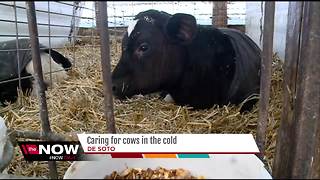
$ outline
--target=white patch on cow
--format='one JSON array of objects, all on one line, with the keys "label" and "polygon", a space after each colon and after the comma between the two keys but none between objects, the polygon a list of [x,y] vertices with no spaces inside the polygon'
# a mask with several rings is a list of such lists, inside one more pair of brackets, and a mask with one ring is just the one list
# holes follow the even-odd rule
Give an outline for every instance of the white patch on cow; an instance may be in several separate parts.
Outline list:
[{"label": "white patch on cow", "polygon": [[154,23],[154,19],[148,16],[144,16],[144,20],[149,23],[153,23],[152,24]]},{"label": "white patch on cow", "polygon": [[128,33],[128,38],[130,36],[136,25],[138,21],[139,20],[133,20],[133,21],[129,23],[127,31]]},{"label": "white patch on cow", "polygon": [[167,94],[165,98],[163,100],[168,103],[174,103],[174,100],[170,94]]},{"label": "white patch on cow", "polygon": [[[52,85],[55,86],[57,82],[59,82],[67,78],[68,76],[66,72],[62,66],[54,61],[49,54],[45,53],[41,53],[40,55],[42,67],[43,74],[44,80],[49,86],[50,84],[50,71],[51,73],[52,79]],[[26,68],[26,71],[31,74],[34,75],[35,73],[33,66],[33,60],[32,60],[27,64]],[[32,95],[35,95],[35,91],[36,87],[35,86],[35,82],[33,82],[33,88]],[[51,71],[50,70],[50,62],[51,64]]]}]

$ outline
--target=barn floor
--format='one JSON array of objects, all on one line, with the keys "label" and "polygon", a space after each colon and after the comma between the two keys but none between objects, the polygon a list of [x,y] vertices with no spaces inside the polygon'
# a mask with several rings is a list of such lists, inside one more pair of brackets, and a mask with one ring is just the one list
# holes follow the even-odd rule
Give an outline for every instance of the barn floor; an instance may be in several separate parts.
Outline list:
[{"label": "barn floor", "polygon": [[[193,111],[188,108],[166,103],[158,99],[157,96],[146,96],[122,102],[115,100],[114,109],[117,132],[120,133],[251,133],[255,135],[256,131],[258,115],[258,110],[256,106],[251,113],[243,114],[239,114],[239,107],[230,106],[220,107],[216,107],[206,110]],[[49,113],[49,117],[53,131],[67,136],[71,133],[83,132],[92,133],[106,133],[106,123],[103,117],[103,97],[100,60],[100,51],[99,47],[93,48],[84,46],[76,49],[74,54],[71,48],[60,52],[62,52],[72,59],[75,53],[75,67],[70,73],[70,78],[59,84],[59,88],[55,88],[47,91],[47,101]],[[272,166],[275,147],[276,131],[279,125],[282,103],[282,63],[276,56],[274,59],[268,127],[265,159],[269,170]],[[0,110],[0,115],[6,119],[7,126],[11,129],[40,131],[39,110],[39,105],[36,98],[32,97],[22,97],[21,101],[25,106],[21,106],[18,102]],[[37,162],[27,163],[24,159],[19,147],[15,147],[15,156],[8,169],[8,173],[18,175],[44,177],[48,177],[48,166],[46,162]],[[111,48],[112,68],[116,64],[121,50],[119,41],[113,39]],[[71,162],[57,162],[60,177],[62,177],[67,169]]]}]

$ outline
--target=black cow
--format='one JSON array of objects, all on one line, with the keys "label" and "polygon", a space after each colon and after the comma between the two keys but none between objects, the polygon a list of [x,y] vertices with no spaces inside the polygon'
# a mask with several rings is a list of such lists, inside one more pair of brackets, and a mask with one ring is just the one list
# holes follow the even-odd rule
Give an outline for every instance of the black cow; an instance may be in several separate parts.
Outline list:
[{"label": "black cow", "polygon": [[[6,101],[12,103],[16,101],[18,95],[17,90],[19,86],[19,80],[13,80],[19,77],[18,65],[18,61],[20,64],[21,88],[22,92],[27,95],[34,89],[34,79],[33,77],[34,73],[31,50],[29,49],[31,48],[29,39],[18,39],[19,50],[19,60],[17,56],[16,40],[12,40],[8,41],[0,42],[0,105],[3,104],[4,105]],[[72,65],[68,58],[65,57],[57,51],[50,49],[51,57],[49,54],[49,48],[45,47],[46,46],[40,44],[40,53],[42,65],[43,73],[46,73],[50,72],[50,63],[51,65],[52,79],[55,83],[67,77],[66,71],[70,69]],[[50,84],[45,80],[45,85],[47,86]]]},{"label": "black cow", "polygon": [[[260,57],[261,51],[257,45],[247,36],[240,31],[229,29],[221,29],[197,25],[195,18],[191,15],[179,13],[172,15],[165,12],[153,10],[149,10],[140,13],[135,17],[135,21],[128,28],[128,32],[124,35],[122,45],[122,54],[119,62],[112,73],[113,89],[114,95],[120,99],[129,98],[136,94],[146,94],[164,91],[169,93],[177,105],[188,105],[197,109],[211,108],[213,105],[240,104],[251,95],[259,93],[260,81],[260,66],[261,62]],[[253,99],[244,103],[240,112],[251,110],[257,99]]]}]

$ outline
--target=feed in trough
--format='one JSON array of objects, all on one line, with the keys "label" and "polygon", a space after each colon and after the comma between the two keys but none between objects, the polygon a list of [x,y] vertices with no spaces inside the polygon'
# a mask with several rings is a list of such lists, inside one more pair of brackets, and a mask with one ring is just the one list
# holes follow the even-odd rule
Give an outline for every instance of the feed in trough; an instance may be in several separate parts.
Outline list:
[{"label": "feed in trough", "polygon": [[163,167],[158,167],[158,168],[154,170],[150,168],[145,169],[137,168],[128,168],[123,171],[120,173],[116,172],[118,171],[114,171],[109,175],[108,175],[103,179],[204,179],[203,175],[198,177],[192,175],[189,170],[187,170],[182,168],[174,169],[167,169]]}]

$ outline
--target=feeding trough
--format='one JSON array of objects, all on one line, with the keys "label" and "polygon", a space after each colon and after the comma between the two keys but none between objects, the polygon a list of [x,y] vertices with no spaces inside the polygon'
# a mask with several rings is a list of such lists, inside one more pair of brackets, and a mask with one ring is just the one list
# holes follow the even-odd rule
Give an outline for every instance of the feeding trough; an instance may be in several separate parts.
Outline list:
[{"label": "feeding trough", "polygon": [[102,179],[109,175],[116,170],[119,174],[123,171],[129,168],[140,168],[145,169],[150,168],[154,170],[159,167],[167,169],[177,169],[181,168],[189,171],[191,175],[197,178],[200,177],[207,179],[226,178],[242,178],[246,179],[250,178],[261,179],[273,179],[264,166],[263,162],[253,154],[215,154],[208,158],[187,158],[183,159],[173,158],[162,158],[156,159],[150,158],[142,159],[144,158],[114,159],[108,158],[104,155],[96,155],[102,157],[97,161],[81,161],[75,162],[69,167],[64,176],[64,179]]}]

